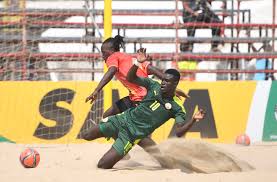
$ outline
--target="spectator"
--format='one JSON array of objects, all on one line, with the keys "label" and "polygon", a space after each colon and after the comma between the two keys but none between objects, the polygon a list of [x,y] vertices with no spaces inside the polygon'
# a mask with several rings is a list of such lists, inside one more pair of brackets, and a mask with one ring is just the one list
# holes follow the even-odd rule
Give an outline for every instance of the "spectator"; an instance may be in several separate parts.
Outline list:
[{"label": "spectator", "polygon": [[[197,68],[197,61],[189,59],[190,60],[186,60],[178,61],[178,69],[179,69],[181,73],[182,71],[183,70],[196,70]],[[195,73],[184,73],[186,74],[181,74],[181,80],[194,81],[195,79]]]},{"label": "spectator", "polygon": [[[265,70],[272,69],[272,65],[271,61],[267,58],[260,58],[256,60],[256,70]],[[264,41],[262,46],[258,49],[257,50],[253,44],[252,43],[251,47],[254,53],[255,52],[260,52],[262,49],[265,52],[272,52],[273,50],[273,48],[268,41]],[[255,73],[254,78],[254,80],[268,80],[270,77],[273,81],[274,79],[274,77],[272,73]]]},{"label": "spectator", "polygon": [[[212,0],[182,0],[183,8],[183,21],[184,23],[193,22],[197,22],[216,23],[222,23],[222,22],[216,14],[210,8]],[[194,37],[195,35],[195,27],[187,27],[187,36],[190,37]],[[215,36],[219,37],[220,35],[220,28],[218,27],[214,27],[213,25],[212,32],[212,36],[215,37]],[[219,41],[212,41],[211,49],[215,49],[218,47]],[[190,48],[188,48],[191,52],[193,49],[193,42],[189,42],[187,46]]]},{"label": "spectator", "polygon": [[[188,59],[186,60],[182,60],[178,61],[177,66],[178,70],[180,70],[181,74],[181,79],[183,80],[194,81],[195,79],[195,73],[182,73],[182,70],[196,70],[197,66],[197,60],[192,59]],[[190,52],[189,49],[188,45],[187,47],[184,43],[180,45],[180,50],[183,52]]]}]

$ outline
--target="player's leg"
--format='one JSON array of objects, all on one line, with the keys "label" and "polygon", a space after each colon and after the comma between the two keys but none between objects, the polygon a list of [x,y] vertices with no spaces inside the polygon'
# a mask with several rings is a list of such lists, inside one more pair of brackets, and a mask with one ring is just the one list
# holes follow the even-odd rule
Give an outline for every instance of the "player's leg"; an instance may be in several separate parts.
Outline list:
[{"label": "player's leg", "polygon": [[131,100],[130,100],[129,96],[127,96],[117,101],[116,102],[116,103],[112,105],[113,106],[108,109],[108,110],[104,112],[103,117],[104,118],[108,117],[109,116],[115,115],[119,113],[121,113],[130,108],[135,106]]},{"label": "player's leg", "polygon": [[89,141],[99,138],[104,137],[111,138],[116,138],[118,134],[118,128],[117,128],[112,124],[113,120],[116,120],[113,116],[105,119],[104,119],[98,124],[89,129],[82,134],[82,138]]},{"label": "player's leg", "polygon": [[170,159],[166,159],[168,158],[162,154],[154,140],[151,139],[150,136],[147,137],[141,140],[138,144],[140,146],[150,155],[154,158],[155,158],[157,162],[162,166],[160,167],[167,168],[171,168],[171,166],[169,166],[170,162]]},{"label": "player's leg", "polygon": [[81,135],[83,139],[90,141],[98,138],[104,137],[103,133],[100,131],[99,125],[96,125],[94,126],[83,133],[81,134],[83,135]]},{"label": "player's leg", "polygon": [[145,138],[144,137],[141,141],[140,139],[140,142],[137,144],[141,147],[148,153],[151,155],[152,154],[156,154],[160,153],[160,149],[159,151],[158,147],[154,147],[157,146],[157,145],[154,140],[150,138],[150,136],[149,136]]},{"label": "player's leg", "polygon": [[108,152],[104,154],[104,155],[99,161],[97,165],[98,168],[107,169],[109,169],[113,167],[117,162],[123,158],[123,156],[119,155],[117,151],[112,147]]},{"label": "player's leg", "polygon": [[134,144],[131,142],[127,134],[124,133],[127,133],[123,131],[118,134],[118,137],[112,147],[99,161],[97,167],[99,168],[106,169],[110,169],[130,151]]},{"label": "player's leg", "polygon": [[[185,13],[183,15],[183,22],[186,23],[196,22],[196,18],[193,16],[189,14]],[[195,35],[195,31],[196,31],[195,27],[187,27],[187,37],[194,37]],[[189,52],[193,51],[193,42],[191,41],[189,41],[186,46],[188,46],[188,48],[186,48],[186,51],[190,51]]]},{"label": "player's leg", "polygon": [[153,148],[153,146],[156,146],[156,144],[154,140],[150,138],[150,136],[149,136],[145,138],[144,138],[141,140],[139,140],[141,141],[137,144],[141,147],[147,152]]},{"label": "player's leg", "polygon": [[129,96],[128,96],[125,97],[117,101],[116,104],[118,108],[120,110],[120,114],[121,113],[125,111],[128,110],[128,109],[136,106],[134,102],[132,100],[131,101]]},{"label": "player's leg", "polygon": [[113,104],[109,109],[104,112],[103,117],[104,118],[114,115],[119,114],[117,113],[121,113],[119,109],[116,104]]},{"label": "player's leg", "polygon": [[[134,102],[130,100],[129,96],[126,96],[126,97],[119,99],[121,100],[115,101],[117,102],[103,114],[103,118],[105,118],[109,116],[115,115],[119,113],[121,113],[132,107],[135,107],[135,103],[132,103]],[[125,161],[130,159],[130,156],[128,154],[124,156]],[[116,137],[111,137],[115,140],[116,140]]]},{"label": "player's leg", "polygon": [[[212,11],[208,11],[203,18],[203,21],[207,23],[222,23],[222,22],[216,14]],[[219,27],[214,26],[210,29],[212,29],[212,36],[215,37],[215,36],[220,37],[221,32],[221,28]],[[212,48],[213,49],[217,48],[220,42],[221,41],[213,41],[211,42]]]}]

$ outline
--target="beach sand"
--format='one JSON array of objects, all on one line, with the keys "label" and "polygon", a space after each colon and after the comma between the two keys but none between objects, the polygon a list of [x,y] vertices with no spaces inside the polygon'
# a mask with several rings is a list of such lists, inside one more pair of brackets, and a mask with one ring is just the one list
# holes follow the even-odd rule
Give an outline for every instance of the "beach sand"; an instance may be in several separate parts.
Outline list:
[{"label": "beach sand", "polygon": [[[107,170],[98,169],[96,166],[99,159],[111,146],[110,144],[102,144],[91,142],[92,143],[79,144],[51,145],[47,144],[31,145],[22,144],[0,143],[0,159],[1,163],[0,172],[0,181],[3,182],[51,182],[62,181],[71,182],[120,181],[124,182],[137,181],[178,181],[201,182],[277,182],[277,143],[255,143],[248,146],[243,146],[232,144],[212,144],[235,157],[239,160],[244,161],[255,168],[254,170],[249,170],[241,172],[218,172],[209,174],[199,173],[186,173],[179,169],[167,169],[161,168],[159,164],[149,155],[136,145],[130,152],[131,159],[121,161],[115,165],[113,169]],[[31,169],[27,169],[22,166],[19,161],[20,152],[29,146],[40,152],[41,160],[37,168]],[[161,143],[161,148],[165,148],[165,144]],[[176,151],[169,149],[170,153]],[[190,155],[188,151],[184,155]]]}]

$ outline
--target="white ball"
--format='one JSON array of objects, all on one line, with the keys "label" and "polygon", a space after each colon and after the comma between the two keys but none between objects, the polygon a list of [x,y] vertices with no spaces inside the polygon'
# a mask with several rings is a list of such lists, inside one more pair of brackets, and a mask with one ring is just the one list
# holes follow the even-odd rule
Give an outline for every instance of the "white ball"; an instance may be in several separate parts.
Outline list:
[{"label": "white ball", "polygon": [[165,108],[168,110],[172,108],[172,105],[169,103],[165,103]]}]

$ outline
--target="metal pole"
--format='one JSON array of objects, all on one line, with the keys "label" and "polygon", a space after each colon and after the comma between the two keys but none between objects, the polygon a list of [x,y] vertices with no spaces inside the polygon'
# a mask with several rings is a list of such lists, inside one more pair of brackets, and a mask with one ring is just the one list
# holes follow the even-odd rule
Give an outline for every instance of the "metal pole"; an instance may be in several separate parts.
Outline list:
[{"label": "metal pole", "polygon": [[[104,0],[104,38],[105,40],[111,37],[112,35],[112,0]],[[104,110],[106,110],[111,107],[112,103],[112,86],[110,81],[104,88]],[[108,70],[107,66],[105,64],[104,66],[104,72],[106,73]],[[98,29],[99,30],[97,26],[96,29]]]},{"label": "metal pole", "polygon": [[276,0],[273,0],[273,13],[272,22],[273,26],[272,31],[272,45],[274,51],[275,49],[275,28],[274,27],[276,23],[275,21],[276,19]]},{"label": "metal pole", "polygon": [[[93,43],[92,50],[93,53],[95,53],[96,48],[97,48],[95,43]],[[95,10],[95,0],[92,0],[92,9]],[[92,32],[92,36],[95,37],[95,27],[93,27]],[[95,69],[95,61],[93,61],[92,64],[92,69]],[[92,73],[91,77],[92,75],[92,78],[90,79],[95,80],[95,73]],[[93,18],[95,21],[96,16],[95,18],[95,13],[93,13]]]},{"label": "metal pole", "polygon": [[[85,17],[85,22],[88,23],[88,16],[90,16],[90,2],[89,0],[85,0],[85,3],[84,8],[86,9],[87,13],[87,15]],[[93,25],[92,32],[90,35],[88,28],[89,29],[89,27],[87,27],[87,24],[85,27],[85,33],[86,31],[85,35],[89,37],[93,36],[94,38],[95,36],[95,29]],[[93,43],[92,47],[92,51],[94,54],[95,50],[95,43]],[[92,72],[91,75],[91,79],[93,82],[94,78],[94,72]],[[91,62],[92,69],[94,69],[94,61]],[[94,0],[91,1],[93,1],[92,5],[93,4],[92,10],[93,9],[94,11],[95,4],[94,6]],[[92,22],[93,24],[93,21],[95,18],[94,12],[93,14]]]},{"label": "metal pole", "polygon": [[[239,0],[237,2],[237,22],[235,23],[240,24],[240,5],[241,1]],[[240,31],[239,27],[238,29],[237,27],[237,37],[239,37]],[[239,49],[239,42],[237,45],[237,49]]]},{"label": "metal pole", "polygon": [[[231,24],[234,24],[234,0],[231,0]],[[229,64],[228,67],[229,65],[231,70],[233,67],[233,63],[234,65],[233,61],[229,61]],[[231,36],[233,39],[234,35],[234,28],[231,28]],[[228,74],[228,79],[233,80],[233,74]],[[231,52],[235,51],[234,50],[234,43],[231,43]]]},{"label": "metal pole", "polygon": [[[231,24],[234,24],[234,0],[232,0],[231,3]],[[231,36],[233,39],[234,35],[234,30],[235,29],[231,28]],[[233,42],[231,45],[231,52],[233,52],[234,46]]]},{"label": "metal pole", "polygon": [[[241,0],[237,0],[237,24],[240,24],[240,8]],[[241,61],[242,65],[242,69],[245,69],[245,61],[243,58]],[[237,38],[239,38],[240,30],[241,29],[237,28]],[[239,48],[240,44],[238,42],[237,44],[237,52],[240,52]],[[242,80],[245,80],[246,75],[244,74],[242,74]],[[237,62],[237,68],[239,68],[239,62]],[[237,74],[237,79],[239,79],[239,74]]]},{"label": "metal pole", "polygon": [[27,30],[26,25],[27,27],[26,12],[25,10],[26,6],[26,0],[22,0],[22,7],[23,15],[22,19],[23,23],[22,30],[22,51],[23,55],[22,62],[22,69],[23,71],[22,76],[22,80],[26,80],[27,78]]}]

